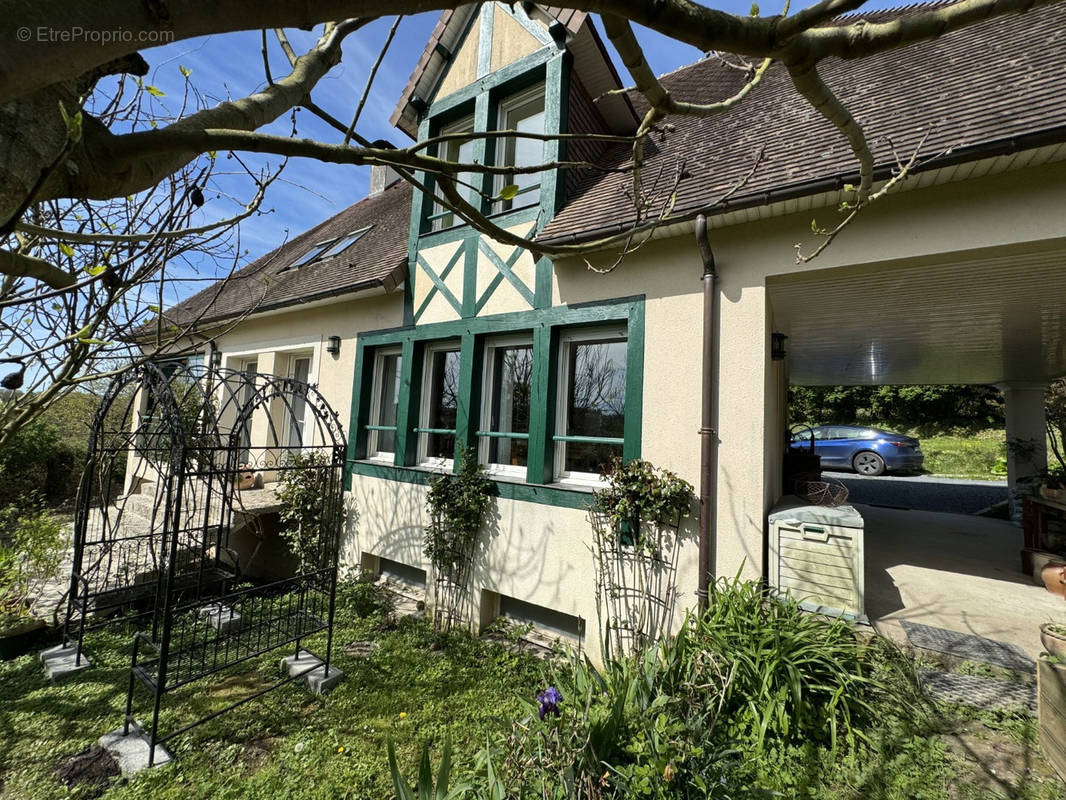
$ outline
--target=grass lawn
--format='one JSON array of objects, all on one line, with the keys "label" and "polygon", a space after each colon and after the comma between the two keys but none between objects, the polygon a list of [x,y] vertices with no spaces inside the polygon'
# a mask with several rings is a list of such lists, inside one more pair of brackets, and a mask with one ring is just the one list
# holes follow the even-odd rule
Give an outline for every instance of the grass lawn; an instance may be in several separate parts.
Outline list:
[{"label": "grass lawn", "polygon": [[1006,480],[1006,454],[1005,433],[1004,429],[988,429],[964,434],[944,434],[921,437],[921,444],[925,457],[925,469],[928,473],[943,477],[1001,480]]},{"label": "grass lawn", "polygon": [[[0,796],[18,800],[69,798],[192,800],[372,798],[382,800],[395,797],[385,754],[388,739],[395,741],[402,772],[411,779],[422,743],[431,742],[435,765],[446,737],[453,742],[456,779],[473,775],[475,753],[491,741],[500,746],[515,720],[529,713],[528,701],[550,681],[568,687],[568,661],[544,662],[515,652],[506,642],[478,640],[462,634],[436,635],[422,619],[394,620],[378,612],[363,618],[343,603],[338,612],[336,662],[347,674],[334,693],[316,698],[297,686],[288,686],[220,717],[171,742],[176,763],[97,788],[85,784],[68,790],[55,775],[57,764],[92,744],[101,734],[118,726],[123,712],[127,636],[110,633],[94,637],[95,667],[56,686],[45,683],[39,662],[30,655],[0,665]],[[715,787],[714,798],[756,797],[753,789],[771,789],[783,798],[894,800],[1062,799],[1065,790],[1038,750],[1035,721],[1027,715],[1003,715],[940,707],[902,713],[893,697],[882,698],[856,735],[846,735],[834,751],[824,742],[779,740],[763,749],[737,739],[728,783]],[[277,676],[277,654],[263,658],[246,672],[166,698],[164,724],[168,730]],[[647,792],[616,792],[605,777],[601,797],[695,797],[676,793],[661,765],[649,765]],[[567,730],[575,708],[571,689],[565,690],[563,717],[538,724]],[[642,711],[627,724],[660,717],[667,704]],[[345,652],[345,644],[373,642],[364,657]],[[647,748],[638,734],[626,748]],[[663,722],[663,735],[685,735]],[[682,746],[681,759],[694,748],[692,743]],[[706,746],[725,749],[721,741]]]},{"label": "grass lawn", "polygon": [[[143,773],[127,785],[114,784],[103,796],[107,798],[167,798],[223,800],[227,798],[388,798],[393,794],[386,753],[387,738],[393,738],[402,764],[412,764],[423,740],[439,743],[451,736],[460,770],[470,770],[470,760],[487,738],[522,710],[521,697],[532,699],[540,686],[541,662],[528,655],[520,656],[500,644],[480,642],[464,635],[437,636],[425,623],[410,618],[391,626],[380,616],[361,618],[342,608],[337,617],[335,663],[346,672],[343,682],[328,697],[314,697],[300,685],[288,685],[175,739],[169,746],[177,763]],[[45,683],[40,663],[28,655],[0,666],[0,797],[21,800],[93,796],[83,792],[69,793],[54,774],[57,761],[92,745],[100,735],[122,724],[128,663],[126,635],[96,635],[93,640],[94,668],[56,686]],[[207,679],[165,699],[164,730],[173,730],[193,718],[181,708],[203,712],[229,703],[255,687],[277,680],[280,652],[261,658],[254,670],[219,681]],[[370,640],[379,648],[365,658],[345,654],[347,643]],[[147,694],[140,693],[138,718],[143,719],[151,709]]]}]

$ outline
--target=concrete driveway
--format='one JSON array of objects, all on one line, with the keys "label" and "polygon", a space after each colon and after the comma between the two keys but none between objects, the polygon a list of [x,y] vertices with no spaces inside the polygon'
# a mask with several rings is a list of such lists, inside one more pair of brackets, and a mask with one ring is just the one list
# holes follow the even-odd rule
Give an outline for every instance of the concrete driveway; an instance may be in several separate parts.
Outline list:
[{"label": "concrete driveway", "polygon": [[1008,499],[1007,481],[995,481],[954,479],[923,475],[917,476],[893,475],[874,477],[863,476],[849,472],[835,472],[824,470],[823,474],[841,481],[849,490],[848,504],[865,504],[934,512],[971,514]]},{"label": "concrete driveway", "polygon": [[900,622],[906,620],[1013,644],[1034,658],[1040,653],[1039,624],[1050,621],[1066,621],[1066,604],[1020,571],[1021,528],[1009,522],[997,519],[918,511],[906,511],[861,505],[856,507],[864,519],[866,612],[878,632],[899,640],[906,640]]}]

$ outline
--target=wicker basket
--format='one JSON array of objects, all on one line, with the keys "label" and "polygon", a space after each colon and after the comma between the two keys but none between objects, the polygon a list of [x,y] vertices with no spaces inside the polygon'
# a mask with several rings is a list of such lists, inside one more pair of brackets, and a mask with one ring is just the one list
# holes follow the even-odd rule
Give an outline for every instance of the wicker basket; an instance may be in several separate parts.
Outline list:
[{"label": "wicker basket", "polygon": [[794,485],[794,493],[811,504],[829,507],[836,507],[844,504],[848,498],[849,492],[848,488],[840,482],[832,479],[823,479],[821,480],[797,480]]}]

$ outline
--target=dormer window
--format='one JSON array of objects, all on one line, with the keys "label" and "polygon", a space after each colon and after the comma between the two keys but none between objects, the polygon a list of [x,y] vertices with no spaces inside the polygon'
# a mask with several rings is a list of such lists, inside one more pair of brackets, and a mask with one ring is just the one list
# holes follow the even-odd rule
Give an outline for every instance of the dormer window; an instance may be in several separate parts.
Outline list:
[{"label": "dormer window", "polygon": [[[502,100],[499,106],[498,130],[515,130],[527,134],[543,134],[545,123],[544,86],[541,84]],[[496,163],[500,166],[517,167],[530,167],[543,163],[544,144],[543,140],[517,137],[509,137],[498,142]],[[513,173],[499,176],[496,182],[496,195],[507,185],[517,185],[518,193],[511,199],[495,201],[494,211],[502,211],[538,204],[540,199],[540,184],[541,178],[539,173]]]},{"label": "dormer window", "polygon": [[279,274],[288,271],[298,269],[309,264],[320,262],[333,257],[343,252],[365,235],[373,226],[367,226],[341,236],[318,242],[294,261],[278,270]]},{"label": "dormer window", "polygon": [[[462,134],[472,133],[474,129],[473,116],[469,116],[441,129],[440,135],[457,137],[441,143],[438,152],[441,159],[454,163],[472,163],[474,159],[474,140],[461,138]],[[459,194],[476,208],[480,208],[480,194],[472,185],[480,176],[474,173],[459,173],[456,188]],[[437,201],[430,216],[432,231],[441,230],[457,224],[460,220],[442,204]]]}]

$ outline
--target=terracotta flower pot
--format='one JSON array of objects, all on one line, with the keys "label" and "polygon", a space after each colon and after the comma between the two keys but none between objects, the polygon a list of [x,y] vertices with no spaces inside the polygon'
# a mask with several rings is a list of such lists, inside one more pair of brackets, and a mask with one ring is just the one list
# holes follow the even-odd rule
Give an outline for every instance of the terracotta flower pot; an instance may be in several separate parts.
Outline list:
[{"label": "terracotta flower pot", "polygon": [[1050,593],[1066,598],[1066,564],[1060,561],[1051,560],[1045,563],[1041,571],[1041,579],[1043,584]]},{"label": "terracotta flower pot", "polygon": [[1043,485],[1040,488],[1040,494],[1042,498],[1058,502],[1066,501],[1066,489],[1058,488],[1053,488]]},{"label": "terracotta flower pot", "polygon": [[1040,636],[1041,642],[1044,648],[1048,653],[1065,662],[1066,662],[1066,627],[1051,623],[1045,623],[1040,626]]}]

